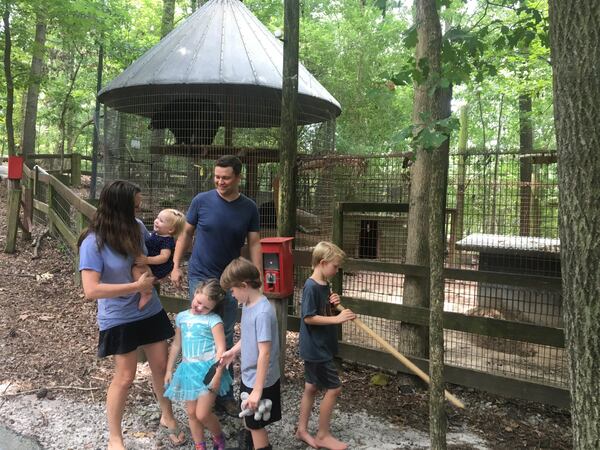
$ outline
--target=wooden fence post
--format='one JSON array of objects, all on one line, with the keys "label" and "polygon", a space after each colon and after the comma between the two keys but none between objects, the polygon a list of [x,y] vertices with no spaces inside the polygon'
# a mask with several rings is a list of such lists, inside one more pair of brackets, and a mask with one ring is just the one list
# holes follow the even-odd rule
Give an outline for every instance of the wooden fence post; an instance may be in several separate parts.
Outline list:
[{"label": "wooden fence post", "polygon": [[[343,206],[340,202],[336,202],[333,213],[332,236],[332,242],[341,249],[343,249]],[[333,292],[338,294],[341,298],[343,289],[343,270],[341,267],[331,282],[331,288]],[[339,326],[337,332],[338,341],[343,341],[343,330],[342,326]]]},{"label": "wooden fence post", "polygon": [[70,158],[71,170],[71,187],[79,187],[81,183],[81,155],[77,153],[72,153]]},{"label": "wooden fence post", "polygon": [[9,180],[7,212],[8,223],[7,224],[7,235],[4,253],[14,253],[16,248],[16,241],[20,207],[21,195],[21,190],[19,180]]},{"label": "wooden fence post", "polygon": [[31,241],[31,231],[33,228],[33,194],[32,189],[33,181],[30,176],[24,174],[23,183],[21,187],[21,204],[23,207],[23,222],[20,224],[23,231],[23,240],[27,241]]},{"label": "wooden fence post", "polygon": [[[343,249],[343,207],[341,203],[337,202],[334,208],[332,230],[332,242],[336,245],[341,249]],[[343,271],[344,270],[340,269],[333,279],[332,282],[332,287],[333,291],[337,293],[341,296],[342,292],[343,284]]]},{"label": "wooden fence post", "polygon": [[[78,237],[87,225],[87,218],[81,211],[77,211],[75,219],[75,226],[76,236]],[[81,284],[81,275],[79,269],[79,261],[80,261],[78,249],[75,249],[74,266],[74,284],[79,287]]]}]

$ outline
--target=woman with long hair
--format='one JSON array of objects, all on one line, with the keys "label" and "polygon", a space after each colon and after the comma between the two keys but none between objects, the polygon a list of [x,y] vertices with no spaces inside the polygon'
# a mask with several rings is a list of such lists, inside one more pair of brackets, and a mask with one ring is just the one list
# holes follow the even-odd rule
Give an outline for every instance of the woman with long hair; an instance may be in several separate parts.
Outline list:
[{"label": "woman with long hair", "polygon": [[79,238],[80,256],[79,266],[85,296],[89,299],[97,300],[98,310],[97,318],[99,330],[98,357],[114,356],[114,373],[108,390],[106,403],[109,434],[108,449],[125,449],[121,424],[128,391],[135,377],[137,365],[137,350],[140,346],[144,351],[152,373],[153,388],[161,410],[160,426],[165,427],[173,446],[185,443],[185,436],[180,430],[173,414],[171,402],[163,396],[163,385],[168,355],[167,340],[174,335],[174,331],[155,290],[147,306],[140,310],[138,306],[140,291],[151,290],[155,279],[145,273],[136,281],[132,279],[131,268],[137,255],[146,254],[144,237],[148,232],[145,227],[135,216],[136,207],[141,203],[141,192],[137,186],[127,181],[116,180],[102,188],[96,213],[90,225]]}]

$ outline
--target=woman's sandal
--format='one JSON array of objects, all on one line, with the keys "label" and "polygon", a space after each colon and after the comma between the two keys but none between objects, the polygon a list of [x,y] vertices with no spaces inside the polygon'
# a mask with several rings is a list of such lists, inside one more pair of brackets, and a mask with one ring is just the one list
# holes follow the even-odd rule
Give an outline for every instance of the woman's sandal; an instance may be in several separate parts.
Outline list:
[{"label": "woman's sandal", "polygon": [[181,429],[178,424],[170,428],[165,425],[161,423],[160,427],[163,432],[166,433],[170,442],[173,446],[178,447],[184,445],[187,441],[185,434]]}]

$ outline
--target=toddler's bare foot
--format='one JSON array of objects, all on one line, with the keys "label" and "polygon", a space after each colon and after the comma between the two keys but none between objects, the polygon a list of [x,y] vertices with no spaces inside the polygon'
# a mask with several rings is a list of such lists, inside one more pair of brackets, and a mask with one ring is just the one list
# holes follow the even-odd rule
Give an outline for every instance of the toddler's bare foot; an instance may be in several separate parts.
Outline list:
[{"label": "toddler's bare foot", "polygon": [[298,429],[295,434],[296,439],[297,439],[303,442],[313,448],[318,448],[317,444],[315,443],[315,439],[306,430],[302,430]]},{"label": "toddler's bare foot", "polygon": [[324,436],[320,436],[317,432],[317,435],[314,440],[318,448],[325,448],[331,450],[345,450],[349,447],[345,443],[337,439],[330,434]]},{"label": "toddler's bare foot", "polygon": [[138,309],[141,310],[147,305],[152,297],[152,291],[148,292],[142,292],[140,296],[140,299],[138,303]]}]

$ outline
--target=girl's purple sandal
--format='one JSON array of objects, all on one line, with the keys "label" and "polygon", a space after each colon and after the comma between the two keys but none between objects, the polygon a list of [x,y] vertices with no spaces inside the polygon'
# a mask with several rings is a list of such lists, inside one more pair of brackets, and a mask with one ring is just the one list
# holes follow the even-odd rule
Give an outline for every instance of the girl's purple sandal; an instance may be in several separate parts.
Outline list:
[{"label": "girl's purple sandal", "polygon": [[217,436],[213,436],[213,450],[225,450],[225,437],[224,433],[219,433],[221,434]]}]

